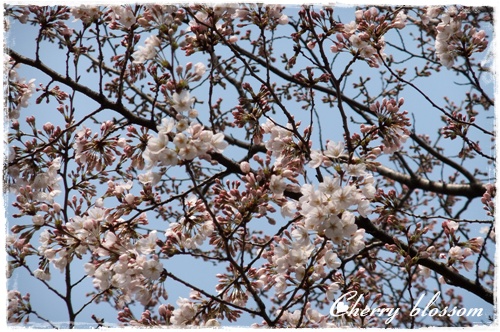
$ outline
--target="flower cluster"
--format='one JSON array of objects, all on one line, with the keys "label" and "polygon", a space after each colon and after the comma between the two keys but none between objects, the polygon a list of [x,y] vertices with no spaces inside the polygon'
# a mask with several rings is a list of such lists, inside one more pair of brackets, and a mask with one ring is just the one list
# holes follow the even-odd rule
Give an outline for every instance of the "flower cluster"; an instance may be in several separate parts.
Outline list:
[{"label": "flower cluster", "polygon": [[[241,31],[235,30],[233,20],[247,21],[258,25],[263,28],[273,30],[279,25],[287,24],[289,20],[287,15],[283,13],[284,6],[278,5],[267,5],[265,6],[228,4],[220,4],[213,7],[205,6],[197,4],[190,6],[190,10],[196,10],[196,12],[190,21],[188,31],[182,46],[182,49],[186,51],[186,55],[192,54],[198,50],[202,50],[207,47],[211,48],[220,42],[221,37],[227,38],[227,43],[235,43]],[[236,26],[241,27],[246,25],[246,23],[240,23]],[[216,33],[211,33],[209,29],[214,29]]]},{"label": "flower cluster", "polygon": [[[35,91],[35,79],[32,79],[27,82],[24,78],[20,78],[14,67],[8,69],[8,82],[9,86],[8,95],[8,115],[10,119],[18,119],[20,115],[20,109],[28,107],[28,102],[31,97]],[[4,62],[4,66],[10,66],[11,63],[9,55],[5,55]],[[15,66],[18,67],[19,65]]]},{"label": "flower cluster", "polygon": [[[44,258],[53,263],[55,267],[61,270],[66,266],[67,259],[74,253],[80,256],[84,254],[88,251],[100,250],[100,230],[100,223],[104,222],[108,216],[108,211],[101,207],[97,206],[88,210],[85,216],[74,216],[71,221],[61,226],[58,235],[46,229],[40,235],[38,251]],[[59,246],[61,242],[69,245],[67,249],[65,246]],[[97,205],[101,205],[99,202]]]},{"label": "flower cluster", "polygon": [[[297,204],[289,202],[282,207],[282,213],[290,215],[295,206],[303,220],[296,223],[289,239],[285,238],[280,239],[268,255],[277,273],[272,282],[275,286],[278,296],[284,292],[290,283],[289,279],[293,274],[293,279],[300,283],[305,277],[310,278],[311,282],[317,281],[326,276],[329,270],[338,268],[340,264],[334,245],[347,254],[357,253],[364,248],[364,229],[358,229],[355,223],[355,216],[351,211],[357,210],[360,215],[365,216],[372,212],[369,205],[375,194],[372,176],[367,174],[362,164],[355,167],[345,166],[344,173],[351,176],[353,181],[342,186],[342,181],[339,176],[331,177],[325,177],[316,190],[312,184],[304,184],[301,188],[302,195]],[[315,258],[315,263],[312,271],[308,270],[307,265],[315,253],[315,246],[323,239],[330,240],[323,251]]]},{"label": "flower cluster", "polygon": [[190,196],[184,203],[187,210],[185,216],[180,218],[179,222],[171,222],[165,233],[166,239],[167,239],[165,248],[170,251],[173,246],[179,246],[182,250],[187,249],[197,249],[205,242],[207,238],[211,236],[214,230],[214,225],[210,215],[206,209],[202,201],[195,198],[195,196]]},{"label": "flower cluster", "polygon": [[57,158],[48,163],[47,171],[39,171],[33,174],[31,169],[29,174],[20,175],[21,170],[15,165],[9,167],[9,176],[15,181],[9,187],[10,191],[18,195],[17,200],[20,205],[21,210],[25,210],[22,206],[23,204],[30,205],[33,201],[42,202],[53,203],[55,197],[61,193],[60,186],[60,182],[61,178],[58,173],[61,166],[61,157],[57,157]]},{"label": "flower cluster", "polygon": [[[277,25],[286,25],[289,21],[289,17],[282,11],[286,8],[281,5],[275,5],[269,4],[262,8],[265,11],[262,14],[264,15],[264,19],[268,23],[270,23],[269,28],[273,28]],[[234,11],[233,18],[238,18],[242,21],[250,21],[256,24],[258,21],[263,19],[262,17],[257,16],[252,7],[242,6]]]},{"label": "flower cluster", "polygon": [[74,21],[80,20],[85,24],[89,24],[96,20],[100,17],[102,13],[100,8],[98,6],[84,5],[79,5],[81,6],[76,6],[71,8],[70,10],[75,19]]},{"label": "flower cluster", "polygon": [[352,49],[372,67],[379,67],[380,56],[385,56],[384,52],[385,44],[384,35],[391,29],[403,29],[406,25],[406,15],[402,10],[393,15],[392,20],[389,20],[389,15],[379,15],[379,9],[372,7],[367,10],[357,10],[355,13],[356,20],[344,25],[343,32],[337,34],[337,39],[331,47],[331,51],[335,53],[340,51],[350,45]]},{"label": "flower cluster", "polygon": [[87,167],[88,171],[96,170],[100,171],[108,165],[112,165],[116,159],[115,156],[121,154],[117,149],[126,147],[126,139],[118,136],[110,137],[116,128],[112,121],[107,121],[101,124],[101,130],[100,137],[97,133],[93,134],[90,128],[83,127],[80,131],[76,133],[75,140],[73,147],[75,150],[75,160],[79,165]]},{"label": "flower cluster", "polygon": [[[154,289],[154,283],[160,279],[163,271],[163,265],[155,255],[150,259],[133,249],[123,251],[116,262],[108,261],[99,264],[91,263],[84,264],[87,275],[93,277],[93,283],[95,287],[102,291],[107,290],[112,287],[120,289],[122,305],[129,302],[133,297],[143,305],[147,305],[151,302]],[[109,248],[113,247],[117,249],[121,247],[121,243],[114,238],[108,237],[106,244]],[[167,298],[167,292],[163,291],[162,297]]]},{"label": "flower cluster", "polygon": [[328,166],[332,166],[331,160],[335,160],[343,156],[344,150],[345,145],[343,141],[335,143],[334,141],[328,141],[326,146],[326,150],[322,152],[317,150],[311,150],[311,160],[308,165],[313,168],[316,168],[322,165]]},{"label": "flower cluster", "polygon": [[[186,55],[190,55],[194,53],[198,50],[201,50],[208,46],[212,47],[219,43],[221,36],[227,37],[231,43],[236,41],[238,38],[230,23],[232,21],[231,17],[234,12],[236,7],[231,4],[215,6],[213,9],[207,6],[197,5],[190,6],[192,9],[196,9],[196,13],[192,18],[189,23],[188,31],[182,44],[182,48],[186,53]],[[229,20],[224,25],[219,21],[223,18]],[[216,33],[209,33],[209,29],[214,29]]]},{"label": "flower cluster", "polygon": [[135,14],[130,6],[111,6],[108,16],[110,20],[110,27],[113,29],[119,27],[120,25],[127,29],[129,29],[136,23],[136,19]]},{"label": "flower cluster", "polygon": [[[268,119],[267,122],[260,126],[261,133],[271,135],[269,139],[263,143],[272,156],[276,158],[273,165],[277,169],[282,169],[281,173],[291,180],[303,171],[304,161],[305,163],[304,153],[305,147],[302,141],[295,142],[297,136],[294,132],[291,122],[284,126],[277,125],[272,119]],[[288,170],[288,172],[283,171]]]},{"label": "flower cluster", "polygon": [[361,125],[361,132],[366,134],[371,133],[372,135],[379,134],[382,136],[382,151],[388,155],[400,150],[402,146],[406,141],[410,133],[407,128],[411,125],[409,118],[405,115],[409,113],[406,111],[400,112],[400,108],[404,103],[404,99],[402,98],[398,101],[392,99],[388,100],[384,98],[381,103],[377,101],[377,102],[370,105],[370,110],[378,117],[378,125],[369,126]]},{"label": "flower cluster", "polygon": [[[290,124],[286,127],[276,125],[271,119],[261,126],[263,134],[270,134],[270,138],[264,143],[269,155],[276,158],[273,166],[281,171],[269,177],[269,188],[273,194],[273,198],[281,207],[281,212],[284,217],[303,217],[294,224],[293,230],[288,237],[277,238],[266,255],[273,272],[261,275],[261,281],[268,285],[274,285],[278,299],[285,297],[287,287],[305,280],[310,284],[326,277],[329,272],[339,267],[341,263],[337,251],[343,254],[356,254],[364,247],[364,229],[358,229],[355,223],[355,212],[365,217],[371,213],[370,203],[375,195],[374,178],[366,172],[366,165],[360,159],[347,164],[343,142],[336,143],[329,140],[325,152],[312,150],[309,166],[315,168],[322,165],[328,167],[335,163],[336,175],[324,177],[318,187],[310,184],[299,186],[295,178],[302,171],[304,154],[301,142],[295,143],[295,130]],[[283,198],[285,190],[296,192],[300,191],[302,195],[297,202]],[[249,177],[252,173],[247,164],[241,164],[242,170],[246,173],[245,177]],[[324,240],[329,240],[323,249],[318,252],[316,246]],[[293,184],[286,184],[288,179]]]},{"label": "flower cluster", "polygon": [[[447,257],[448,259],[448,265],[451,266],[458,262],[468,271],[474,268],[475,264],[474,260],[467,260],[466,258],[470,256],[474,253],[478,253],[481,251],[484,241],[482,237],[470,238],[466,243],[459,242],[455,235],[459,227],[459,223],[449,220],[444,222],[443,222],[442,226],[445,234],[448,236],[455,245],[449,249]],[[440,258],[444,258],[447,256],[443,253]]]},{"label": "flower cluster", "polygon": [[[189,127],[185,118],[177,122],[171,118],[162,118],[162,124],[157,127],[159,136],[150,138],[142,157],[145,159],[150,168],[156,165],[171,166],[177,165],[179,161],[189,161],[195,159],[196,157],[203,158],[210,160],[209,152],[221,152],[229,145],[224,140],[224,135],[221,133],[214,134],[209,130],[203,130],[203,126],[193,122]],[[181,102],[179,109],[185,110]],[[175,126],[177,133],[172,132]],[[172,147],[168,147],[170,143],[174,143]]]},{"label": "flower cluster", "polygon": [[267,150],[271,152],[273,157],[279,158],[284,156],[287,152],[287,151],[295,146],[295,143],[293,139],[293,132],[290,124],[288,124],[286,128],[276,125],[272,120],[268,120],[266,123],[261,126],[264,133],[271,135],[269,139],[265,142],[265,146]]},{"label": "flower cluster", "polygon": [[176,326],[184,326],[191,323],[197,312],[197,309],[194,303],[188,299],[184,298],[179,298],[177,301],[178,308],[174,310],[171,318],[171,322]]},{"label": "flower cluster", "polygon": [[[33,227],[37,229],[47,224],[52,220],[55,224],[55,228],[47,227],[39,234],[37,253],[40,257],[39,268],[34,271],[34,277],[46,281],[51,279],[50,265],[64,273],[67,265],[77,258],[81,260],[88,252],[94,258],[84,266],[88,276],[92,276],[94,286],[101,291],[107,291],[112,287],[120,290],[120,304],[128,303],[133,297],[145,306],[149,303],[155,290],[159,292],[162,297],[167,297],[166,292],[158,288],[156,284],[160,281],[163,270],[163,266],[155,252],[157,241],[156,230],[143,236],[129,231],[137,223],[148,223],[144,215],[127,223],[123,220],[110,213],[110,209],[102,207],[103,201],[99,199],[94,207],[90,208],[85,214],[73,216],[68,223],[62,224],[56,215],[50,216],[51,210],[56,214],[61,211],[61,207],[56,203],[52,204],[52,209],[45,205],[40,207],[40,212],[47,212],[45,216],[39,213],[33,216]],[[23,238],[28,232],[22,234],[20,239],[12,239],[8,241],[11,247],[16,247],[26,253],[29,248],[24,248],[23,243],[30,244]],[[116,184],[113,189],[117,194],[131,188],[130,184]],[[13,229],[13,233],[18,233],[24,226]],[[69,205],[76,204],[76,196]]]},{"label": "flower cluster", "polygon": [[10,323],[21,323],[26,316],[26,320],[30,312],[31,305],[30,304],[30,295],[29,293],[23,296],[22,296],[20,292],[15,290],[10,290],[7,295],[8,304],[7,305],[7,321]]},{"label": "flower cluster", "polygon": [[439,19],[436,19],[443,10],[443,6],[429,6],[425,9],[425,13],[420,16],[420,18],[423,24],[427,25],[430,23],[439,23]]},{"label": "flower cluster", "polygon": [[[195,82],[200,80],[206,71],[206,67],[203,63],[199,62],[193,65],[193,62],[188,62],[184,67],[180,65],[176,67],[176,72],[179,76],[181,81],[190,82]],[[175,92],[173,96],[175,103],[176,96],[182,100],[190,101],[189,107],[191,106],[194,98],[189,98],[189,91],[183,90],[179,93]]]},{"label": "flower cluster", "polygon": [[151,35],[151,36],[147,38],[145,42],[145,46],[138,46],[139,49],[135,51],[132,55],[133,59],[134,58],[133,62],[136,63],[144,63],[145,61],[154,59],[157,53],[157,52],[156,48],[160,46],[161,42],[159,38],[155,35]]},{"label": "flower cluster", "polygon": [[340,177],[325,177],[324,182],[320,183],[317,190],[312,184],[304,184],[301,189],[302,196],[299,201],[298,209],[300,214],[304,217],[304,228],[308,231],[314,231],[330,239],[338,245],[342,244],[344,239],[348,239],[348,251],[354,253],[362,249],[362,243],[359,242],[362,231],[357,229],[355,222],[355,215],[348,210],[354,211],[356,209],[359,214],[365,217],[371,213],[370,202],[373,198],[375,194],[375,189],[373,185],[374,180],[372,176],[365,173],[363,168],[357,168],[355,169],[346,167],[347,174],[357,178],[353,183],[342,185]]},{"label": "flower cluster", "polygon": [[[449,6],[446,11],[441,15],[441,21],[436,28],[437,33],[435,43],[436,55],[443,66],[449,69],[453,66],[458,55],[468,57],[474,52],[481,52],[485,50],[488,44],[486,38],[486,34],[484,30],[479,30],[466,24],[462,31],[462,22],[467,16],[465,12],[460,10],[455,6]],[[436,10],[432,10],[428,16],[432,18],[436,17],[440,12]]]},{"label": "flower cluster", "polygon": [[484,205],[483,209],[486,210],[488,215],[490,216],[494,216],[495,214],[495,201],[494,199],[496,195],[496,189],[495,185],[491,184],[487,184],[486,187],[486,191],[483,195],[481,199],[481,201]]},{"label": "flower cluster", "polygon": [[298,309],[292,312],[288,311],[284,311],[280,319],[279,323],[282,324],[282,327],[293,328],[303,327],[314,328],[334,328],[338,327],[338,325],[329,321],[330,316],[321,314],[320,312],[316,310],[311,307],[311,303],[307,302],[305,306],[305,311]]},{"label": "flower cluster", "polygon": [[[100,246],[93,251],[105,259],[84,264],[87,275],[93,277],[93,283],[96,288],[103,291],[113,287],[120,289],[121,293],[120,296],[122,303],[128,303],[133,297],[143,305],[148,305],[152,299],[153,292],[156,288],[155,283],[161,280],[163,269],[163,265],[159,260],[158,256],[154,254],[157,238],[155,231],[150,232],[148,235],[143,237],[133,245],[126,236],[119,236],[112,232],[108,231],[105,236],[100,242]],[[165,290],[160,290],[161,296],[167,299],[167,294]]]}]

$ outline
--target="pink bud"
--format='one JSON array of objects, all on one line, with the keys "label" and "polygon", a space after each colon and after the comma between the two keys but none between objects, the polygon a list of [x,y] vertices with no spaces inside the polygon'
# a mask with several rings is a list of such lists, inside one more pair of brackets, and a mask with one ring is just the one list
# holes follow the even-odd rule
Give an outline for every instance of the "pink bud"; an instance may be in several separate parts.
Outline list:
[{"label": "pink bud", "polygon": [[149,24],[148,20],[143,17],[142,17],[138,19],[137,22],[137,23],[143,27],[148,27],[149,25]]},{"label": "pink bud", "polygon": [[363,16],[363,12],[362,10],[358,10],[355,12],[355,16],[356,20],[361,20]]},{"label": "pink bud", "polygon": [[57,213],[59,213],[61,211],[61,207],[60,204],[56,203],[54,203],[53,206],[54,211]]},{"label": "pink bud", "polygon": [[163,304],[159,306],[158,311],[159,315],[163,317],[167,317],[166,316],[168,312],[167,306],[164,304]]},{"label": "pink bud", "polygon": [[135,197],[133,196],[135,195],[128,193],[130,194],[126,194],[125,196],[125,200],[128,204],[133,205]]},{"label": "pink bud", "polygon": [[88,231],[90,231],[97,228],[96,225],[97,227],[98,222],[91,219],[86,219],[83,224],[83,228]]},{"label": "pink bud", "polygon": [[43,125],[43,127],[44,131],[49,132],[54,130],[54,125],[49,122],[47,122],[47,123]]},{"label": "pink bud", "polygon": [[247,162],[245,161],[240,164],[240,168],[243,173],[246,174],[251,171],[250,164]]}]

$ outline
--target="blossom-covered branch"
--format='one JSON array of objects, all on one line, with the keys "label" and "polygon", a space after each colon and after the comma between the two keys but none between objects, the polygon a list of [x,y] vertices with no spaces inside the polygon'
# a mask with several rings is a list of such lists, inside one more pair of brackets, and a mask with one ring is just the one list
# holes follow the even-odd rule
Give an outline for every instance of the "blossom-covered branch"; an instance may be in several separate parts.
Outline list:
[{"label": "blossom-covered branch", "polygon": [[[422,319],[409,314],[426,291],[435,288],[444,295],[433,302],[432,310],[467,306],[471,299],[485,300],[487,312],[493,312],[495,179],[489,168],[495,163],[493,123],[488,115],[495,103],[486,55],[492,34],[490,9],[461,6],[336,8],[328,6],[289,7],[267,4],[131,5],[107,6],[5,6],[10,38],[29,38],[35,42],[24,51],[9,41],[6,51],[8,134],[8,159],[4,182],[9,193],[8,276],[20,281],[9,283],[8,322],[73,328],[89,320],[98,327],[116,324],[123,326],[193,326],[212,327],[235,323],[257,327],[373,327],[468,326],[477,321],[473,316],[435,315]],[[45,310],[33,294],[31,279],[50,292],[62,310]],[[371,306],[380,309],[380,315],[337,314],[359,312]],[[397,308],[406,314],[385,318],[383,308]],[[115,309],[116,315],[100,315],[103,304]]]}]

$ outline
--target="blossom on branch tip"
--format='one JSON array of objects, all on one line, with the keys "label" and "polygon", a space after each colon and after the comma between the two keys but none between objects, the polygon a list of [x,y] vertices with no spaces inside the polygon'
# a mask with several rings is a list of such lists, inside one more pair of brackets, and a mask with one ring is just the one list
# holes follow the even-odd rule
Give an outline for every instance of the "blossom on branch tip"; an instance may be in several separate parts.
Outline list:
[{"label": "blossom on branch tip", "polygon": [[286,189],[286,185],[285,181],[281,176],[273,174],[270,181],[270,186],[269,184],[270,189],[276,197],[281,198],[283,195],[284,190]]},{"label": "blossom on branch tip", "polygon": [[175,92],[172,97],[173,104],[172,106],[176,111],[181,112],[179,113],[185,112],[190,110],[193,103],[194,103],[195,99],[194,97],[190,97],[190,95],[189,91],[185,90],[184,90],[179,93]]},{"label": "blossom on branch tip", "polygon": [[206,67],[203,63],[199,62],[194,65],[195,70],[195,74],[196,76],[201,78],[204,75],[206,71]]},{"label": "blossom on branch tip", "polygon": [[151,35],[151,36],[147,38],[145,42],[145,46],[138,46],[138,50],[136,50],[132,55],[134,64],[135,63],[144,63],[145,61],[154,59],[157,53],[157,52],[156,48],[160,46],[161,43],[158,37],[154,35]]},{"label": "blossom on branch tip", "polygon": [[338,255],[335,253],[331,251],[329,251],[325,254],[324,258],[325,264],[331,269],[336,269],[340,267],[341,266],[341,262],[338,258]]},{"label": "blossom on branch tip", "polygon": [[80,6],[76,7],[71,7],[70,11],[72,15],[73,15],[75,19],[74,21],[80,20],[86,24],[88,24],[97,19],[102,14],[99,7],[100,6],[82,5]]},{"label": "blossom on branch tip", "polygon": [[317,150],[312,150],[310,156],[311,159],[309,163],[308,164],[309,167],[314,168],[318,168],[323,162],[323,160],[324,158],[322,152]]},{"label": "blossom on branch tip", "polygon": [[[35,79],[32,79],[27,82],[24,78],[20,78],[17,73],[16,69],[19,65],[16,65],[8,71],[8,82],[9,86],[8,93],[8,110],[10,119],[18,119],[20,115],[20,108],[27,108],[29,105],[28,101],[36,90],[35,85]],[[4,66],[13,64],[12,60],[9,55],[5,55],[4,60]]]},{"label": "blossom on branch tip", "polygon": [[394,28],[401,29],[405,27],[406,26],[406,22],[407,16],[402,10],[400,11],[399,11],[395,18],[392,22],[391,26]]},{"label": "blossom on branch tip", "polygon": [[145,185],[146,184],[151,184],[151,186],[155,186],[160,180],[161,178],[161,174],[157,172],[149,171],[143,174],[139,174],[138,177],[139,182],[140,182]]},{"label": "blossom on branch tip", "polygon": [[145,262],[144,262],[142,266],[142,274],[147,278],[152,280],[156,280],[160,278],[160,276],[163,271],[163,264],[160,262],[156,260],[149,260]]},{"label": "blossom on branch tip", "polygon": [[171,320],[174,326],[184,326],[188,324],[193,319],[195,315],[197,310],[193,303],[188,299],[179,297],[177,301],[178,308],[174,310]]},{"label": "blossom on branch tip", "polygon": [[334,141],[329,141],[327,144],[327,148],[324,153],[325,156],[331,158],[335,159],[340,157],[343,154],[344,150],[344,142],[342,141],[337,142],[339,143],[332,142]]},{"label": "blossom on branch tip", "polygon": [[38,269],[33,272],[33,273],[36,278],[42,280],[46,281],[50,281],[51,277],[50,273],[48,273],[45,271],[41,269]]},{"label": "blossom on branch tip", "polygon": [[[486,34],[484,30],[478,31],[475,27],[471,27],[467,24],[462,28],[462,20],[466,20],[467,14],[464,10],[460,10],[455,6],[449,6],[446,11],[441,16],[441,21],[436,28],[437,33],[435,43],[436,55],[443,66],[449,69],[454,65],[455,61],[458,56],[470,57],[475,52],[483,52],[486,48],[489,42],[485,39]],[[436,11],[433,15],[437,16]]]}]

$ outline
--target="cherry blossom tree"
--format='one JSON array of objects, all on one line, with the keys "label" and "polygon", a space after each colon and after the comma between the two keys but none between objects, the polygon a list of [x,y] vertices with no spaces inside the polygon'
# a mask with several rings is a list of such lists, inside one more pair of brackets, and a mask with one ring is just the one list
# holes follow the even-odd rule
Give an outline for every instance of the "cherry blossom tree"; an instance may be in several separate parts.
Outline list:
[{"label": "cherry blossom tree", "polygon": [[[476,322],[491,323],[492,316],[436,315],[425,318],[410,314],[421,294],[440,291],[441,295],[431,306],[440,312],[475,305],[491,309],[494,301],[495,204],[493,97],[491,58],[493,8],[457,6],[415,7],[406,6],[345,8],[246,4],[206,5],[130,5],[108,6],[5,6],[7,45],[4,61],[8,140],[4,187],[9,193],[7,252],[9,278],[22,273],[54,297],[51,306],[61,314],[57,319],[43,313],[20,283],[9,283],[7,315],[9,323],[41,322],[52,327],[64,319],[72,329],[80,321],[93,320],[94,326],[215,326],[246,323],[264,327],[386,327],[385,315],[335,315],[331,304],[353,291],[362,297],[343,302],[348,310],[367,308],[399,308],[400,312],[390,323],[391,327],[467,326]],[[115,309],[113,318],[99,315],[103,307]],[[19,39],[35,36],[27,42],[32,48],[22,48]]]}]

